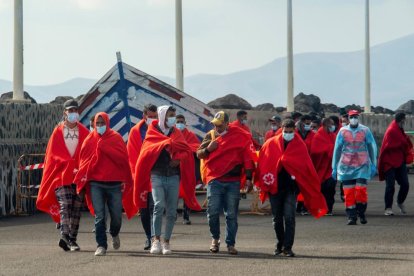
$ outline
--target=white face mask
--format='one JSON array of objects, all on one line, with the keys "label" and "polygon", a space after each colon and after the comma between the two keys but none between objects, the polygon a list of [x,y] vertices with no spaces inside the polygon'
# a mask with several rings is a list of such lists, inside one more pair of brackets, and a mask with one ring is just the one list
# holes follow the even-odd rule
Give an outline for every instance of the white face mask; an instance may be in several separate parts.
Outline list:
[{"label": "white face mask", "polygon": [[283,136],[284,140],[289,141],[290,141],[294,138],[294,134],[293,132],[291,133],[284,133],[283,131]]},{"label": "white face mask", "polygon": [[247,125],[248,121],[249,120],[245,119],[241,121],[241,124],[246,125]]},{"label": "white face mask", "polygon": [[146,118],[146,124],[149,125],[155,120],[157,119],[151,118]]},{"label": "white face mask", "polygon": [[77,122],[79,118],[79,114],[76,112],[71,112],[73,113],[68,113],[67,116],[67,121],[71,123],[73,123]]},{"label": "white face mask", "polygon": [[272,124],[271,129],[274,131],[278,130],[278,126],[274,125],[273,126]]},{"label": "white face mask", "polygon": [[359,121],[358,118],[352,118],[350,119],[350,123],[352,126],[356,126],[357,125]]},{"label": "white face mask", "polygon": [[173,127],[175,125],[176,121],[176,117],[169,117],[168,116],[167,121],[166,123],[169,128]]}]

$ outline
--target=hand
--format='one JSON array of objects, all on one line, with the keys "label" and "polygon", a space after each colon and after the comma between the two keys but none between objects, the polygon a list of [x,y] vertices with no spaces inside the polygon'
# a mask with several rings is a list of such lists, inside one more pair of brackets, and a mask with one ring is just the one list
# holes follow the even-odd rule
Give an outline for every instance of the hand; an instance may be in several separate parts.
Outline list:
[{"label": "hand", "polygon": [[207,150],[210,152],[212,152],[216,150],[218,146],[218,143],[215,141],[211,141],[207,147]]},{"label": "hand", "polygon": [[172,167],[176,167],[180,165],[180,160],[176,159],[174,160],[172,159],[169,164],[171,168]]},{"label": "hand", "polygon": [[246,193],[250,193],[252,191],[253,187],[251,180],[246,180],[245,185],[245,191]]}]

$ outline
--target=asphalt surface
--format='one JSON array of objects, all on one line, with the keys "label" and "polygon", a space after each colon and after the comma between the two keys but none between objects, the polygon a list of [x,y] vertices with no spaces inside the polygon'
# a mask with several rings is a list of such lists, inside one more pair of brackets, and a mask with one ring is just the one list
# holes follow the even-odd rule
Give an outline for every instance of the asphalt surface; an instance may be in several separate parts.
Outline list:
[{"label": "asphalt surface", "polygon": [[[171,243],[173,254],[168,256],[158,255],[154,256],[142,249],[145,238],[138,216],[129,221],[124,219],[120,236],[121,240],[121,248],[117,252],[110,247],[105,257],[94,257],[96,247],[94,235],[91,231],[93,227],[93,218],[86,212],[82,214],[78,243],[81,247],[81,252],[63,252],[58,246],[59,234],[50,218],[46,214],[38,213],[33,216],[13,217],[0,219],[0,275],[207,275],[273,275],[277,274],[290,275],[414,275],[414,192],[410,192],[406,201],[407,215],[400,215],[398,208],[394,206],[395,216],[387,217],[383,215],[383,200],[384,184],[373,180],[369,185],[369,203],[367,213],[368,225],[347,226],[343,205],[338,198],[332,217],[324,217],[318,220],[308,216],[297,216],[295,243],[293,249],[297,256],[293,258],[273,256],[275,236],[271,223],[271,216],[240,215],[236,247],[239,251],[239,255],[235,256],[228,255],[223,245],[219,254],[209,254],[210,237],[205,213],[191,214],[192,225],[182,225],[182,217],[178,217]],[[241,211],[247,211],[251,200],[251,196],[241,201]],[[410,175],[410,183],[414,184],[414,175]],[[222,231],[224,231],[224,221],[222,217]]]}]

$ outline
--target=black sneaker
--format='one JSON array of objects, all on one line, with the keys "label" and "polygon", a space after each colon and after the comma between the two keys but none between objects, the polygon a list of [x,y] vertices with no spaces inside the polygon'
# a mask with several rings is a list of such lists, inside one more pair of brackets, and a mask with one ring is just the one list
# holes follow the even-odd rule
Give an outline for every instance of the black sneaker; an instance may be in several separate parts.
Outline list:
[{"label": "black sneaker", "polygon": [[361,217],[360,218],[360,223],[363,224],[367,224],[367,220],[365,216]]},{"label": "black sneaker", "polygon": [[58,231],[61,227],[61,224],[60,223],[56,223],[56,228]]},{"label": "black sneaker", "polygon": [[151,247],[151,241],[152,240],[148,239],[145,241],[144,250],[149,250]]},{"label": "black sneaker", "polygon": [[80,251],[80,247],[79,246],[76,242],[76,241],[73,240],[69,242],[70,251]]},{"label": "black sneaker", "polygon": [[295,257],[295,253],[290,249],[287,249],[283,250],[283,252],[284,256],[289,257]]},{"label": "black sneaker", "polygon": [[64,251],[68,251],[70,250],[68,238],[64,236],[61,236],[61,239],[59,241],[59,247],[61,247]]},{"label": "black sneaker", "polygon": [[347,225],[356,225],[357,223],[356,219],[348,219]]},{"label": "black sneaker", "polygon": [[283,250],[280,248],[276,248],[274,252],[274,255],[277,256],[283,253]]}]

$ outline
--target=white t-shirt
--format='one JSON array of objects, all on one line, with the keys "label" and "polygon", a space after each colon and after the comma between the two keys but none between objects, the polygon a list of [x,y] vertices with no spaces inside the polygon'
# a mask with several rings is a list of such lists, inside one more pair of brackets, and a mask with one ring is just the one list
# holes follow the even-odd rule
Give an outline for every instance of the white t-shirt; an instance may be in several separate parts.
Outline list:
[{"label": "white t-shirt", "polygon": [[66,146],[71,156],[72,157],[73,157],[76,151],[79,140],[79,130],[77,125],[73,128],[72,129],[70,128],[65,125],[63,129],[63,133]]}]

